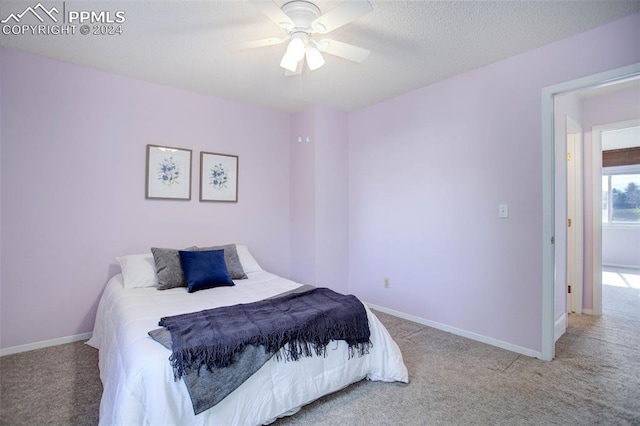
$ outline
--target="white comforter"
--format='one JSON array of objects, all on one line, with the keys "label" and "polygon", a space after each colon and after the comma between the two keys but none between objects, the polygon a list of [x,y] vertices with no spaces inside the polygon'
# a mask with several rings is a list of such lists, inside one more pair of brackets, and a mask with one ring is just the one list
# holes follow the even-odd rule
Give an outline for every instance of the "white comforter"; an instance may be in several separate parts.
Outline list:
[{"label": "white comforter", "polygon": [[269,423],[282,416],[293,414],[302,406],[364,378],[380,381],[408,381],[408,374],[398,347],[373,313],[367,308],[373,346],[368,356],[348,358],[348,347],[344,341],[332,343],[326,357],[303,358],[296,362],[278,362],[274,357],[244,383],[216,406],[196,416],[183,381],[175,382],[169,361],[170,351],[150,338],[147,332],[158,327],[160,317],[255,301],[297,288],[300,284],[264,271],[249,274],[249,279],[235,281],[235,287],[223,287],[191,293],[182,288],[158,291],[155,287],[124,289],[121,274],[113,277],[107,285],[99,305],[93,335],[88,343],[99,349],[100,375],[104,389],[100,407],[100,425],[137,425],[256,425]]}]

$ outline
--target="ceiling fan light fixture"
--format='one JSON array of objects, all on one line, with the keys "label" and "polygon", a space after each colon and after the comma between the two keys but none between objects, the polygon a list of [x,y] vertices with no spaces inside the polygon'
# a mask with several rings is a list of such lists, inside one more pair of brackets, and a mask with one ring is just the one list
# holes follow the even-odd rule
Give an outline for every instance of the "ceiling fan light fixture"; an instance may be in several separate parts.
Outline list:
[{"label": "ceiling fan light fixture", "polygon": [[292,38],[287,48],[286,55],[290,55],[293,58],[295,58],[296,62],[302,60],[305,54],[305,45],[304,36],[307,34],[300,33],[292,34]]},{"label": "ceiling fan light fixture", "polygon": [[314,47],[307,47],[306,52],[306,60],[310,70],[313,71],[321,67],[326,63],[322,55],[318,49]]},{"label": "ceiling fan light fixture", "polygon": [[287,52],[282,58],[280,65],[283,68],[291,72],[295,72],[297,68],[299,60],[298,60]]}]

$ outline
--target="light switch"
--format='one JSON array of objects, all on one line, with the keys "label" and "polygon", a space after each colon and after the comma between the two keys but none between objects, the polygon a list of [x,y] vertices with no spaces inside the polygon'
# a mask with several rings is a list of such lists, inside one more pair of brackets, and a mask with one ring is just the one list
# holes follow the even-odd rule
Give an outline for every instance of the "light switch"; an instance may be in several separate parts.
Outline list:
[{"label": "light switch", "polygon": [[508,204],[499,204],[499,217],[502,218],[508,218]]}]

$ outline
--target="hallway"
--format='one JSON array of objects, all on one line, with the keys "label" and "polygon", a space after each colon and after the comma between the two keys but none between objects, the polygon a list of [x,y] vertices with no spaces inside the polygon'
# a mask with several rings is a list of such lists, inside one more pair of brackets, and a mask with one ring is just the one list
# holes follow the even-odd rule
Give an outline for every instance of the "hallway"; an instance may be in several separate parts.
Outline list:
[{"label": "hallway", "polygon": [[640,321],[640,270],[634,269],[628,269],[603,266],[603,286],[602,290],[603,300],[603,316],[629,317]]}]

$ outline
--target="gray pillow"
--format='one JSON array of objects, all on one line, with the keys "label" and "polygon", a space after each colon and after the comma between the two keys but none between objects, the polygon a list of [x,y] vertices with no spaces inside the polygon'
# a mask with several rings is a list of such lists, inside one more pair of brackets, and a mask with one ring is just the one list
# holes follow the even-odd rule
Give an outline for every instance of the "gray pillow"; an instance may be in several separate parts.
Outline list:
[{"label": "gray pillow", "polygon": [[[235,244],[229,244],[220,246],[208,247],[204,248],[200,247],[197,248],[198,251],[215,250],[219,250],[224,249],[224,254],[225,262],[229,273],[232,279],[246,279],[248,278],[244,271],[237,252]],[[159,281],[160,284],[160,278]]]},{"label": "gray pillow", "polygon": [[[158,280],[158,290],[164,290],[179,287],[187,287],[187,283],[183,271],[180,258],[177,249],[159,248],[152,247],[151,249],[156,267],[156,269]],[[190,247],[184,250],[191,251],[198,249],[195,247]]]}]

